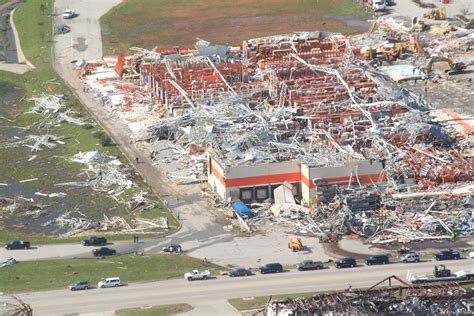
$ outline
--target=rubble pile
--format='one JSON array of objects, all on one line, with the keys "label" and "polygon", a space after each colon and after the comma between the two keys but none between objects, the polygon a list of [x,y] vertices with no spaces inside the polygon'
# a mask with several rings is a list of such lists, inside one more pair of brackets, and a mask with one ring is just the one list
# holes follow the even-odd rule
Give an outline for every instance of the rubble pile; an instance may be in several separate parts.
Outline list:
[{"label": "rubble pile", "polygon": [[[472,208],[459,201],[473,193],[470,189],[461,195],[453,193],[461,186],[469,186],[474,176],[469,128],[455,129],[430,115],[432,108],[425,98],[398,84],[404,80],[440,80],[432,75],[434,62],[445,61],[451,68],[448,74],[463,72],[467,65],[450,60],[473,45],[474,31],[443,27],[442,33],[415,31],[393,17],[382,17],[374,22],[369,33],[350,37],[324,32],[302,32],[245,40],[240,47],[228,47],[199,40],[194,47],[155,48],[151,50],[131,48],[131,56],[77,63],[77,73],[84,83],[84,90],[93,94],[102,105],[126,123],[131,132],[131,140],[149,149],[152,160],[161,165],[171,179],[193,183],[207,178],[211,187],[225,203],[239,200],[257,207],[251,216],[243,216],[251,226],[267,223],[290,225],[301,233],[341,235],[351,233],[360,235],[375,243],[446,238],[464,235],[471,230]],[[291,203],[276,203],[275,187],[287,181],[293,182]],[[270,171],[272,164],[291,170],[276,174],[255,175],[259,167]],[[405,199],[397,204],[396,194],[423,194]],[[141,195],[130,202],[131,208],[143,204]],[[442,197],[433,193],[447,191]]]},{"label": "rubble pile", "polygon": [[[307,313],[321,315],[347,314],[356,315],[379,314],[468,314],[472,312],[470,307],[474,302],[474,294],[472,290],[454,282],[440,284],[410,285],[394,276],[386,279],[397,279],[402,285],[380,288],[374,286],[367,290],[352,289],[330,293],[319,294],[306,298],[301,297],[282,300],[269,300],[263,312],[264,315],[273,316]],[[467,282],[472,285],[472,280]]]},{"label": "rubble pile", "polygon": [[96,151],[91,151],[77,154],[70,159],[73,161],[83,164],[87,166],[80,175],[86,177],[87,181],[77,181],[54,184],[57,186],[62,186],[85,187],[89,186],[98,191],[105,191],[112,195],[118,196],[126,189],[132,187],[133,183],[129,178],[129,172],[123,167],[121,162],[116,159],[103,155]]},{"label": "rubble pile", "polygon": [[30,113],[34,113],[39,114],[45,117],[44,120],[35,124],[35,127],[39,128],[50,127],[63,123],[68,123],[78,125],[90,124],[78,116],[78,112],[73,111],[69,109],[65,110],[64,97],[59,95],[42,94],[41,97],[33,98],[34,105],[29,111],[25,112],[26,114]]}]

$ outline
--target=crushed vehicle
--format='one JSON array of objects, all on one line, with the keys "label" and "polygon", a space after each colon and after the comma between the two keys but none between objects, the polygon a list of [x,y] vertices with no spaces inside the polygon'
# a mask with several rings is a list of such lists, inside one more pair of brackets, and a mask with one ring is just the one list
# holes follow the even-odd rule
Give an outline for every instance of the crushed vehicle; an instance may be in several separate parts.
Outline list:
[{"label": "crushed vehicle", "polygon": [[106,245],[107,243],[107,239],[103,237],[100,237],[92,236],[88,238],[81,241],[84,246],[99,246]]},{"label": "crushed vehicle", "polygon": [[5,247],[8,250],[27,249],[30,249],[31,246],[29,241],[14,240],[16,241],[11,241],[6,244]]},{"label": "crushed vehicle", "polygon": [[210,276],[210,271],[207,270],[203,271],[193,270],[193,271],[185,273],[184,276],[185,279],[189,281],[198,280],[204,280],[209,278]]},{"label": "crushed vehicle", "polygon": [[325,268],[324,267],[324,265],[321,261],[305,260],[300,263],[296,265],[298,271],[311,270],[317,270]]}]

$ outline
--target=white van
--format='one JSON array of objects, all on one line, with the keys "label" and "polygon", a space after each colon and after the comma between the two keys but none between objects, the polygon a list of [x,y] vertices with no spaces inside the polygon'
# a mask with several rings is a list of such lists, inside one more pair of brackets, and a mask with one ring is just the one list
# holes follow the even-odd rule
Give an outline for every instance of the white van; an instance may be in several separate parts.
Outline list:
[{"label": "white van", "polygon": [[118,287],[121,285],[121,281],[119,277],[114,277],[110,278],[103,279],[98,283],[97,287],[100,288]]},{"label": "white van", "polygon": [[386,5],[385,0],[373,0],[373,7],[374,11],[385,11],[386,7]]}]

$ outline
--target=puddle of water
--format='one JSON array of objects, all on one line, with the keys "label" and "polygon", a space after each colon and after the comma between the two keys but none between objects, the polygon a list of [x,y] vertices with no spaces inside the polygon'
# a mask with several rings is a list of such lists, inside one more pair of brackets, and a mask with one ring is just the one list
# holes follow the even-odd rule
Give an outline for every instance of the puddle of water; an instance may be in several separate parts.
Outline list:
[{"label": "puddle of water", "polygon": [[[9,21],[9,16],[0,16],[0,25],[1,29],[0,40],[0,61],[3,61],[7,63],[18,63],[18,60],[14,35]],[[6,31],[4,28],[6,25]]]}]

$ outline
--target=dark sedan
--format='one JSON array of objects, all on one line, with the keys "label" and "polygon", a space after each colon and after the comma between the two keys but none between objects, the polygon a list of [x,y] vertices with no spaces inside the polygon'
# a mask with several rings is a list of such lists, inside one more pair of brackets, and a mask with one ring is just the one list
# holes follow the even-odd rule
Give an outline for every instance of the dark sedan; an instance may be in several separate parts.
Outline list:
[{"label": "dark sedan", "polygon": [[336,268],[343,268],[356,267],[357,265],[356,260],[353,258],[344,258],[342,259],[336,260],[334,264]]},{"label": "dark sedan", "polygon": [[16,241],[11,241],[6,244],[5,247],[7,250],[20,249],[29,249],[30,247],[30,242],[18,240],[14,240]]},{"label": "dark sedan", "polygon": [[248,276],[252,274],[252,273],[249,269],[241,268],[234,268],[227,274],[231,277],[246,276]]},{"label": "dark sedan", "polygon": [[434,254],[434,258],[438,261],[443,260],[456,260],[461,258],[460,252],[449,249],[451,250],[443,250],[439,252]]},{"label": "dark sedan", "polygon": [[100,247],[102,248],[94,249],[92,251],[95,256],[109,256],[116,255],[116,250],[105,247]]}]

